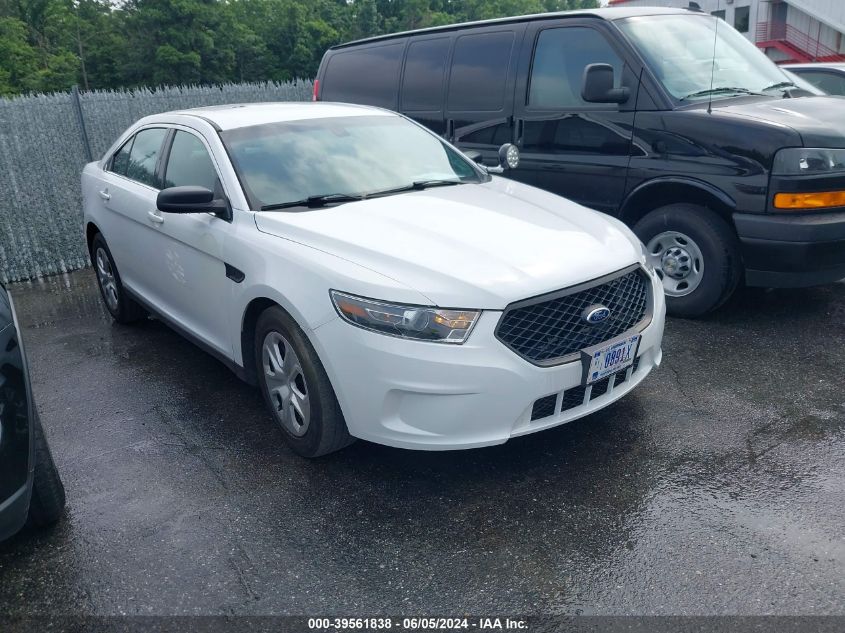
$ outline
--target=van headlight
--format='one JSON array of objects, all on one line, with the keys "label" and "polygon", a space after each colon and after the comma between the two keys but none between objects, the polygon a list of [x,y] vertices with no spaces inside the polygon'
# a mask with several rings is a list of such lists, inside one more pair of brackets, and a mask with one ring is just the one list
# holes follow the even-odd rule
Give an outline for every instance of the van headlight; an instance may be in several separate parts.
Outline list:
[{"label": "van headlight", "polygon": [[787,148],[778,151],[774,158],[772,170],[772,174],[777,176],[804,175],[815,175],[834,172],[845,172],[845,149],[811,148]]},{"label": "van headlight", "polygon": [[338,313],[343,319],[356,326],[379,333],[405,338],[435,342],[461,344],[466,340],[482,311],[468,310],[442,309],[431,307],[395,304],[382,302],[332,290],[330,294],[334,305]]}]

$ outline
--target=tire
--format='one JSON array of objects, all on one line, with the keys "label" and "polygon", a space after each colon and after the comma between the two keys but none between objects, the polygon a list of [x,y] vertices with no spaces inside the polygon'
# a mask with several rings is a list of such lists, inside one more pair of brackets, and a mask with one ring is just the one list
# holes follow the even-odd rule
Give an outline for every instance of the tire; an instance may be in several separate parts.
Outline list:
[{"label": "tire", "polygon": [[147,313],[143,307],[130,297],[124,288],[118,271],[111,253],[101,233],[97,233],[92,241],[91,258],[101,295],[105,306],[115,321],[124,324],[136,322],[146,317]]},{"label": "tire", "polygon": [[28,521],[32,527],[41,528],[56,523],[62,516],[66,501],[65,490],[55,465],[40,422],[37,412],[33,412],[33,427],[35,447],[35,463],[33,487],[29,510]]},{"label": "tire", "polygon": [[635,224],[633,230],[652,254],[652,262],[664,282],[668,313],[673,316],[692,318],[702,316],[717,309],[729,299],[739,285],[743,270],[739,241],[729,224],[717,214],[699,205],[679,203],[665,206],[650,212]]},{"label": "tire", "polygon": [[340,450],[355,441],[349,433],[333,388],[320,360],[304,332],[286,312],[277,306],[264,311],[257,320],[254,348],[258,380],[263,397],[274,420],[281,430],[286,442],[294,452],[303,457],[314,458]]}]

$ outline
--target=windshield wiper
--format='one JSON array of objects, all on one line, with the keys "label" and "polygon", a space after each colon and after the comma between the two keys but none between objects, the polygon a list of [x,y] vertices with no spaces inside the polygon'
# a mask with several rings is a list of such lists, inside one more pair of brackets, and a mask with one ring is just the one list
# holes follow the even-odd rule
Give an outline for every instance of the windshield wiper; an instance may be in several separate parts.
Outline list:
[{"label": "windshield wiper", "polygon": [[386,190],[373,192],[366,195],[366,198],[378,197],[410,191],[423,190],[434,187],[447,186],[463,184],[463,181],[457,180],[437,179],[416,181],[408,185]]},{"label": "windshield wiper", "polygon": [[303,199],[294,201],[265,205],[259,208],[262,211],[266,211],[297,207],[318,208],[334,203],[339,203],[363,200],[366,196],[338,193],[313,195]]},{"label": "windshield wiper", "polygon": [[702,90],[687,95],[681,99],[683,101],[694,97],[725,93],[754,94],[759,94],[745,88],[735,87],[717,87],[715,88]]},{"label": "windshield wiper", "polygon": [[789,81],[782,81],[784,82],[779,82],[769,86],[763,89],[764,92],[769,90],[782,89],[794,87],[798,87],[793,82]]},{"label": "windshield wiper", "polygon": [[315,195],[300,200],[266,205],[260,207],[260,211],[267,211],[298,207],[317,208],[323,207],[329,204],[364,200],[370,198],[378,197],[415,190],[422,190],[433,187],[446,186],[462,184],[460,180],[433,179],[416,181],[409,185],[391,189],[356,195],[338,193]]}]

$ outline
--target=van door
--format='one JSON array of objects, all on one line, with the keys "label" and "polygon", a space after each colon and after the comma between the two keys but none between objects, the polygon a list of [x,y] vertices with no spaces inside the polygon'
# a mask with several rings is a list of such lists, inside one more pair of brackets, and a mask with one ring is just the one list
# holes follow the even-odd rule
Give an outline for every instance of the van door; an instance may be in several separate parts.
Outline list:
[{"label": "van door", "polygon": [[444,97],[449,55],[453,36],[446,34],[437,34],[429,36],[412,38],[407,46],[402,81],[400,111],[443,137],[447,137],[447,128],[444,116]]},{"label": "van door", "polygon": [[[530,183],[595,209],[612,214],[618,210],[624,196],[631,144],[638,84],[637,77],[604,29],[600,29],[590,20],[558,20],[531,24],[527,32],[517,81],[515,105],[517,143],[521,151],[520,169]],[[586,103],[580,95],[585,67],[595,63],[608,63],[614,67],[617,88],[622,84],[631,90],[631,97],[623,105]]]},{"label": "van door", "polygon": [[477,150],[482,154],[486,164],[498,164],[497,150],[502,144],[513,141],[513,100],[518,54],[526,24],[508,24],[464,30],[455,35],[446,92],[447,137],[465,150]]}]

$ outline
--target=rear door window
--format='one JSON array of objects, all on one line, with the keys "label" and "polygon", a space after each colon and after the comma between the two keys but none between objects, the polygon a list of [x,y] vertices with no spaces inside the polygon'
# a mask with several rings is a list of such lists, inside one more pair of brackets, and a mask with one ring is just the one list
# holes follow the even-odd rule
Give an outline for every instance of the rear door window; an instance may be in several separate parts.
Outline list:
[{"label": "rear door window", "polygon": [[125,176],[136,181],[155,188],[159,187],[156,176],[156,168],[163,142],[168,130],[163,128],[152,128],[142,130],[136,134],[129,156],[129,161]]},{"label": "rear door window", "polygon": [[511,30],[462,35],[458,37],[455,44],[449,82],[448,99],[449,110],[453,112],[498,112],[504,108],[509,67],[515,36]]},{"label": "rear door window", "polygon": [[179,130],[175,134],[171,147],[165,172],[165,187],[186,186],[200,186],[215,192],[218,187],[218,179],[216,170],[209,154],[201,140],[193,134]]},{"label": "rear door window", "polygon": [[598,62],[613,65],[617,88],[622,76],[623,62],[604,37],[597,31],[588,27],[565,27],[545,29],[538,35],[532,66],[529,86],[528,107],[538,109],[575,109],[596,108],[596,104],[587,103],[580,97],[585,67]]},{"label": "rear door window", "polygon": [[321,99],[325,101],[335,101],[377,106],[396,110],[398,101],[399,73],[405,42],[402,42],[341,51],[333,54],[329,59],[322,83]]},{"label": "rear door window", "polygon": [[421,111],[437,111],[441,109],[443,104],[444,78],[450,43],[450,38],[445,37],[435,39],[417,40],[411,42],[407,52],[404,73],[402,97],[403,110],[408,112]]}]

